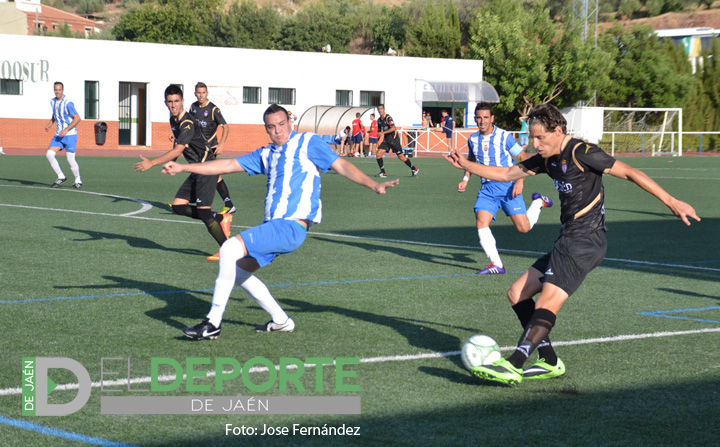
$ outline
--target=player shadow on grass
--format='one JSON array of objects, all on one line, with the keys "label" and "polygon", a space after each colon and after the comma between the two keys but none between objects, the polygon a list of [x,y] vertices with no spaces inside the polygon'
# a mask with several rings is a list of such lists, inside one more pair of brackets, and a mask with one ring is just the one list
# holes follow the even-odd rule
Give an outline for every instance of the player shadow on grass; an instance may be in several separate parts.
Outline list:
[{"label": "player shadow on grass", "polygon": [[[417,348],[438,352],[456,351],[459,347],[461,342],[456,336],[444,333],[429,326],[440,326],[471,331],[476,329],[462,328],[444,323],[432,322],[379,314],[332,305],[318,305],[301,300],[280,298],[281,303],[295,307],[294,312],[303,313],[332,313],[353,319],[387,327],[392,329],[407,339],[409,345]],[[448,356],[449,361],[463,366],[459,356]]]},{"label": "player shadow on grass", "polygon": [[152,249],[173,252],[195,256],[206,256],[205,252],[196,249],[184,248],[170,248],[157,243],[149,239],[132,236],[88,230],[84,230],[60,226],[54,226],[55,229],[85,234],[88,238],[77,239],[73,239],[73,241],[85,242],[106,240],[124,240],[130,246],[134,248],[148,249]]},{"label": "player shadow on grass", "polygon": [[[443,255],[436,255],[394,246],[392,247],[384,245],[383,241],[371,242],[360,242],[344,240],[337,240],[320,236],[312,237],[317,240],[350,246],[363,249],[367,251],[385,251],[397,255],[420,261],[470,270],[477,270],[477,261],[471,258],[468,253],[455,253],[447,252]],[[462,265],[457,263],[469,264],[471,265]]]},{"label": "player shadow on grass", "polygon": [[665,292],[693,297],[704,298],[709,298],[717,300],[720,300],[720,295],[711,295],[703,294],[692,291],[661,287],[656,289]]},{"label": "player shadow on grass", "polygon": [[[165,306],[145,311],[146,315],[169,326],[181,329],[197,322],[201,316],[205,315],[209,306],[209,300],[199,299],[197,295],[212,296],[212,289],[195,289],[191,290],[177,287],[166,284],[148,281],[142,281],[115,276],[105,275],[101,278],[112,282],[104,285],[95,284],[82,286],[54,286],[58,289],[64,289],[68,288],[97,290],[110,289],[127,289],[127,293],[117,293],[109,296],[136,295],[129,290],[138,290],[143,294],[152,296],[165,302]],[[255,326],[248,323],[230,320],[224,320],[229,323],[254,327]],[[185,338],[182,334],[178,333],[178,338]]]},{"label": "player shadow on grass", "polygon": [[47,182],[40,182],[28,180],[13,179],[7,178],[0,178],[0,181],[4,181],[13,183],[17,183],[22,185],[31,186],[43,186],[48,187],[51,185]]}]

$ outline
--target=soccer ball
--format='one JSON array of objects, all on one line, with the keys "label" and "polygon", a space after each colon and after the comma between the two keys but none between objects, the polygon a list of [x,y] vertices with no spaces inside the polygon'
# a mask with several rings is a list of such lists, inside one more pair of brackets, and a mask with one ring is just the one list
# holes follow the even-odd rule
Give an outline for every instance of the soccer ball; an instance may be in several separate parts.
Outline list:
[{"label": "soccer ball", "polygon": [[490,337],[485,335],[474,335],[466,341],[461,350],[461,358],[464,365],[469,370],[477,366],[491,364],[501,359],[502,355],[496,341]]}]

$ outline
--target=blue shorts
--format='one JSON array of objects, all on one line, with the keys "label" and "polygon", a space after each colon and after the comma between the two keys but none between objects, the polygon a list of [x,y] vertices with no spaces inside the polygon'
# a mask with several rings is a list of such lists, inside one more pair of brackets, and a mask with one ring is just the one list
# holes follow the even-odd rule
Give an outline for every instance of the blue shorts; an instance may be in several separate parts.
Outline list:
[{"label": "blue shorts", "polygon": [[529,135],[527,134],[520,134],[519,136],[518,143],[522,146],[527,146],[529,143]]},{"label": "blue shorts", "polygon": [[77,135],[67,135],[61,139],[58,135],[55,135],[51,141],[48,147],[61,147],[59,148],[64,149],[69,153],[75,153],[76,151]]},{"label": "blue shorts", "polygon": [[363,143],[364,139],[362,133],[358,133],[358,134],[352,136],[352,143],[359,144]]},{"label": "blue shorts", "polygon": [[483,184],[481,189],[478,194],[474,209],[475,212],[482,210],[490,212],[493,216],[494,221],[498,209],[502,208],[506,215],[510,216],[518,214],[526,214],[526,208],[522,194],[514,198],[512,196],[514,182],[501,182],[491,181]]},{"label": "blue shorts", "polygon": [[368,137],[369,139],[369,143],[372,144],[376,144],[378,140],[378,138],[376,137]]},{"label": "blue shorts", "polygon": [[307,231],[302,225],[292,220],[274,219],[239,233],[242,239],[248,252],[249,256],[255,258],[261,268],[271,263],[277,255],[291,253],[300,247],[306,238]]}]

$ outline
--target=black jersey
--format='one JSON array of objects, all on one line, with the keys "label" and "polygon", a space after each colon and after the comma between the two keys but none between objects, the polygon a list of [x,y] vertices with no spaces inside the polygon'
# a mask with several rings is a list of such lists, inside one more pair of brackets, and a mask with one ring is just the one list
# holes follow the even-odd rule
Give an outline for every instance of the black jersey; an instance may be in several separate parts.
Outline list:
[{"label": "black jersey", "polygon": [[[384,117],[377,118],[377,123],[379,131],[383,132],[389,129],[394,126],[394,122],[392,117],[388,113]],[[400,138],[396,129],[394,132],[388,133],[384,135],[384,139],[388,140],[389,143],[396,139]]]},{"label": "black jersey", "polygon": [[607,173],[615,163],[615,159],[609,155],[597,146],[572,137],[560,155],[544,159],[539,154],[519,163],[520,167],[529,174],[546,173],[553,179],[561,201],[561,219],[562,225],[561,234],[594,232],[600,229],[606,230],[605,224],[604,201],[604,188],[602,182],[602,175]]},{"label": "black jersey", "polygon": [[201,130],[203,136],[210,147],[217,146],[217,128],[221,125],[226,125],[227,123],[218,107],[211,102],[210,102],[204,107],[200,107],[198,100],[190,106],[189,114],[194,117],[194,118]]},{"label": "black jersey", "polygon": [[183,154],[188,163],[196,163],[213,160],[215,159],[214,153],[208,147],[199,127],[193,118],[188,113],[184,113],[177,122],[171,115],[170,120],[171,127],[175,140],[175,145],[179,144],[185,146]]}]

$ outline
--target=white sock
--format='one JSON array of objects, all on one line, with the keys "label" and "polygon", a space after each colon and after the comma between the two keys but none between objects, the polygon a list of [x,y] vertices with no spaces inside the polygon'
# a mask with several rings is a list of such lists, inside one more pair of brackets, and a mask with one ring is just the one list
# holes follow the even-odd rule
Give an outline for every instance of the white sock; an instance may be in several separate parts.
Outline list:
[{"label": "white sock", "polygon": [[[236,283],[244,289],[258,305],[268,312],[275,323],[283,324],[288,320],[288,316],[272,296],[267,287],[260,279],[248,272],[238,267]],[[241,278],[246,278],[242,283]]]},{"label": "white sock", "polygon": [[75,153],[72,153],[68,152],[67,155],[67,160],[70,166],[72,172],[75,178],[75,183],[82,183],[81,181],[79,169],[79,165],[77,163],[75,159]]},{"label": "white sock", "polygon": [[499,267],[503,267],[503,264],[499,255],[496,245],[496,241],[489,227],[478,229],[478,233],[480,244],[486,254],[493,264]]},{"label": "white sock", "polygon": [[224,242],[220,248],[219,267],[219,272],[215,284],[211,309],[207,316],[210,321],[215,327],[219,327],[231,293],[235,283],[236,275],[236,266],[237,260],[245,256],[245,249],[243,244],[235,237],[231,237]]},{"label": "white sock", "polygon": [[526,214],[528,218],[531,230],[534,225],[535,225],[539,218],[539,216],[543,207],[543,200],[539,198],[532,201],[531,205],[527,210]]},{"label": "white sock", "polygon": [[46,154],[46,158],[47,158],[51,166],[51,167],[56,174],[59,179],[61,178],[65,178],[65,176],[61,169],[59,164],[56,158],[56,154],[53,150],[48,150]]}]

